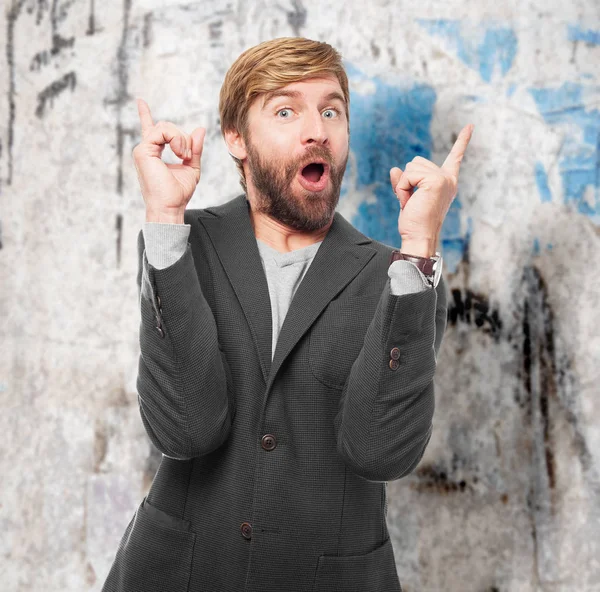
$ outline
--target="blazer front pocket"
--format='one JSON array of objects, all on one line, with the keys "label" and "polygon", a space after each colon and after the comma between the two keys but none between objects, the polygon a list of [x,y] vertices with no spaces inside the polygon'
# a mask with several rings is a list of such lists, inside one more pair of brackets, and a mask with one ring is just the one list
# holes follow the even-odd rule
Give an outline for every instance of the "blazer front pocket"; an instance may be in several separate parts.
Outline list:
[{"label": "blazer front pocket", "polygon": [[122,538],[111,570],[102,590],[108,592],[188,592],[196,534],[191,528],[191,523],[168,514],[149,504],[144,498]]},{"label": "blazer front pocket", "polygon": [[310,369],[314,377],[327,386],[342,389],[353,365],[363,345],[366,332],[376,310],[377,302],[373,297],[358,296],[336,300],[332,300],[315,322],[310,331],[309,340],[309,361]]},{"label": "blazer front pocket", "polygon": [[397,573],[391,540],[389,537],[384,543],[367,554],[342,556],[324,555],[319,557],[313,588],[313,592],[403,592]]}]

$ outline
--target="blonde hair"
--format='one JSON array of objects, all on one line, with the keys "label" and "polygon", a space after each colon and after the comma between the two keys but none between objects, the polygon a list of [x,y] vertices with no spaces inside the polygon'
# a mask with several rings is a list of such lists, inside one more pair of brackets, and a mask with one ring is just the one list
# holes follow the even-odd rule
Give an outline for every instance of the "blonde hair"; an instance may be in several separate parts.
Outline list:
[{"label": "blonde hair", "polygon": [[[238,132],[245,142],[249,142],[248,124],[248,113],[250,106],[258,95],[279,89],[291,83],[329,73],[335,75],[339,82],[346,102],[345,108],[349,131],[349,107],[350,101],[348,79],[342,63],[342,55],[329,44],[301,37],[283,37],[266,41],[243,52],[229,68],[220,91],[219,108],[221,131],[224,138],[226,131],[233,130]],[[240,183],[245,193],[247,193],[246,181],[242,162],[232,155],[240,174]]]}]

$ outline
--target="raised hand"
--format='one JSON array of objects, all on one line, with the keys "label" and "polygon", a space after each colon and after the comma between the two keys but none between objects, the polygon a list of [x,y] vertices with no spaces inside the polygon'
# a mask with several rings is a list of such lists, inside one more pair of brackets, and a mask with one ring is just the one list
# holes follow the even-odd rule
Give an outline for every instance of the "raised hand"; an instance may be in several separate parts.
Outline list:
[{"label": "raised hand", "polygon": [[[425,252],[435,250],[438,235],[451,204],[457,193],[460,164],[472,135],[474,124],[468,124],[461,131],[453,147],[441,167],[422,157],[418,156],[408,163],[403,171],[398,167],[393,167],[390,171],[391,185],[400,203],[401,211],[399,215],[398,229],[402,240],[402,250],[412,254],[423,256],[431,256],[433,252],[421,255],[414,251],[421,250]],[[415,187],[419,189],[413,193]]]},{"label": "raised hand", "polygon": [[[146,221],[182,222],[185,209],[201,177],[201,158],[206,129],[201,127],[196,128],[191,134],[186,134],[178,129],[172,122],[160,121],[154,124],[149,107],[144,100],[138,99],[137,104],[141,125],[142,140],[132,151],[135,165],[143,197],[146,204]],[[176,155],[184,161],[179,164],[166,164],[160,158],[167,142]]]}]

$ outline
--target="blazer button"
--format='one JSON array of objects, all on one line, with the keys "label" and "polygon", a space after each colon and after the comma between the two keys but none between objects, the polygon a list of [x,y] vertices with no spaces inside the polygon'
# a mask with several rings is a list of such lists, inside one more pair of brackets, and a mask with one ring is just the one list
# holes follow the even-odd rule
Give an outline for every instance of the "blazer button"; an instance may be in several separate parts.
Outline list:
[{"label": "blazer button", "polygon": [[161,326],[159,324],[156,328],[158,331],[161,338],[164,338],[164,332]]},{"label": "blazer button", "polygon": [[271,434],[267,434],[262,437],[261,441],[261,445],[263,449],[269,451],[273,450],[276,446],[277,445],[275,436]]},{"label": "blazer button", "polygon": [[391,359],[398,360],[400,356],[400,351],[398,347],[394,347],[390,352]]},{"label": "blazer button", "polygon": [[241,532],[243,537],[247,539],[251,539],[252,529],[252,528],[251,524],[247,522],[243,522],[241,525]]},{"label": "blazer button", "polygon": [[162,306],[161,305],[161,301],[160,296],[157,295],[157,299],[158,307]]},{"label": "blazer button", "polygon": [[399,366],[399,364],[398,360],[392,359],[389,362],[389,366],[392,370],[396,370]]}]

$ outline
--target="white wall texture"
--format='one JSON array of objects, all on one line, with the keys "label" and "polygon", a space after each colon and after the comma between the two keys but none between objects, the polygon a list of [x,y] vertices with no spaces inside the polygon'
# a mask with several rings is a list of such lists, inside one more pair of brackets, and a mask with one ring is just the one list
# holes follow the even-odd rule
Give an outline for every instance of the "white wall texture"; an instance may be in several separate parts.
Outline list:
[{"label": "white wall texture", "polygon": [[[440,166],[464,124],[476,124],[461,170],[458,194],[443,226],[441,245],[451,294],[448,327],[438,362],[434,432],[426,453],[413,475],[388,484],[388,523],[404,592],[600,591],[600,289],[598,254],[600,245],[600,7],[597,0],[511,2],[456,0],[317,2],[313,0],[175,2],[152,0],[98,2],[5,0],[0,23],[0,214],[0,434],[0,588],[4,591],[99,591],[128,521],[150,486],[160,459],[142,428],[136,393],[139,324],[136,238],[146,216],[131,153],[141,137],[135,97],[146,99],[155,120],[170,120],[189,134],[197,125],[207,127],[201,181],[188,208],[220,204],[240,193],[236,171],[219,131],[218,95],[225,73],[242,51],[271,37],[300,36],[327,41],[341,52],[351,80],[351,152],[338,210],[366,235],[397,247],[398,204],[389,184],[389,170],[422,155]],[[179,162],[167,146],[164,160]]]}]

